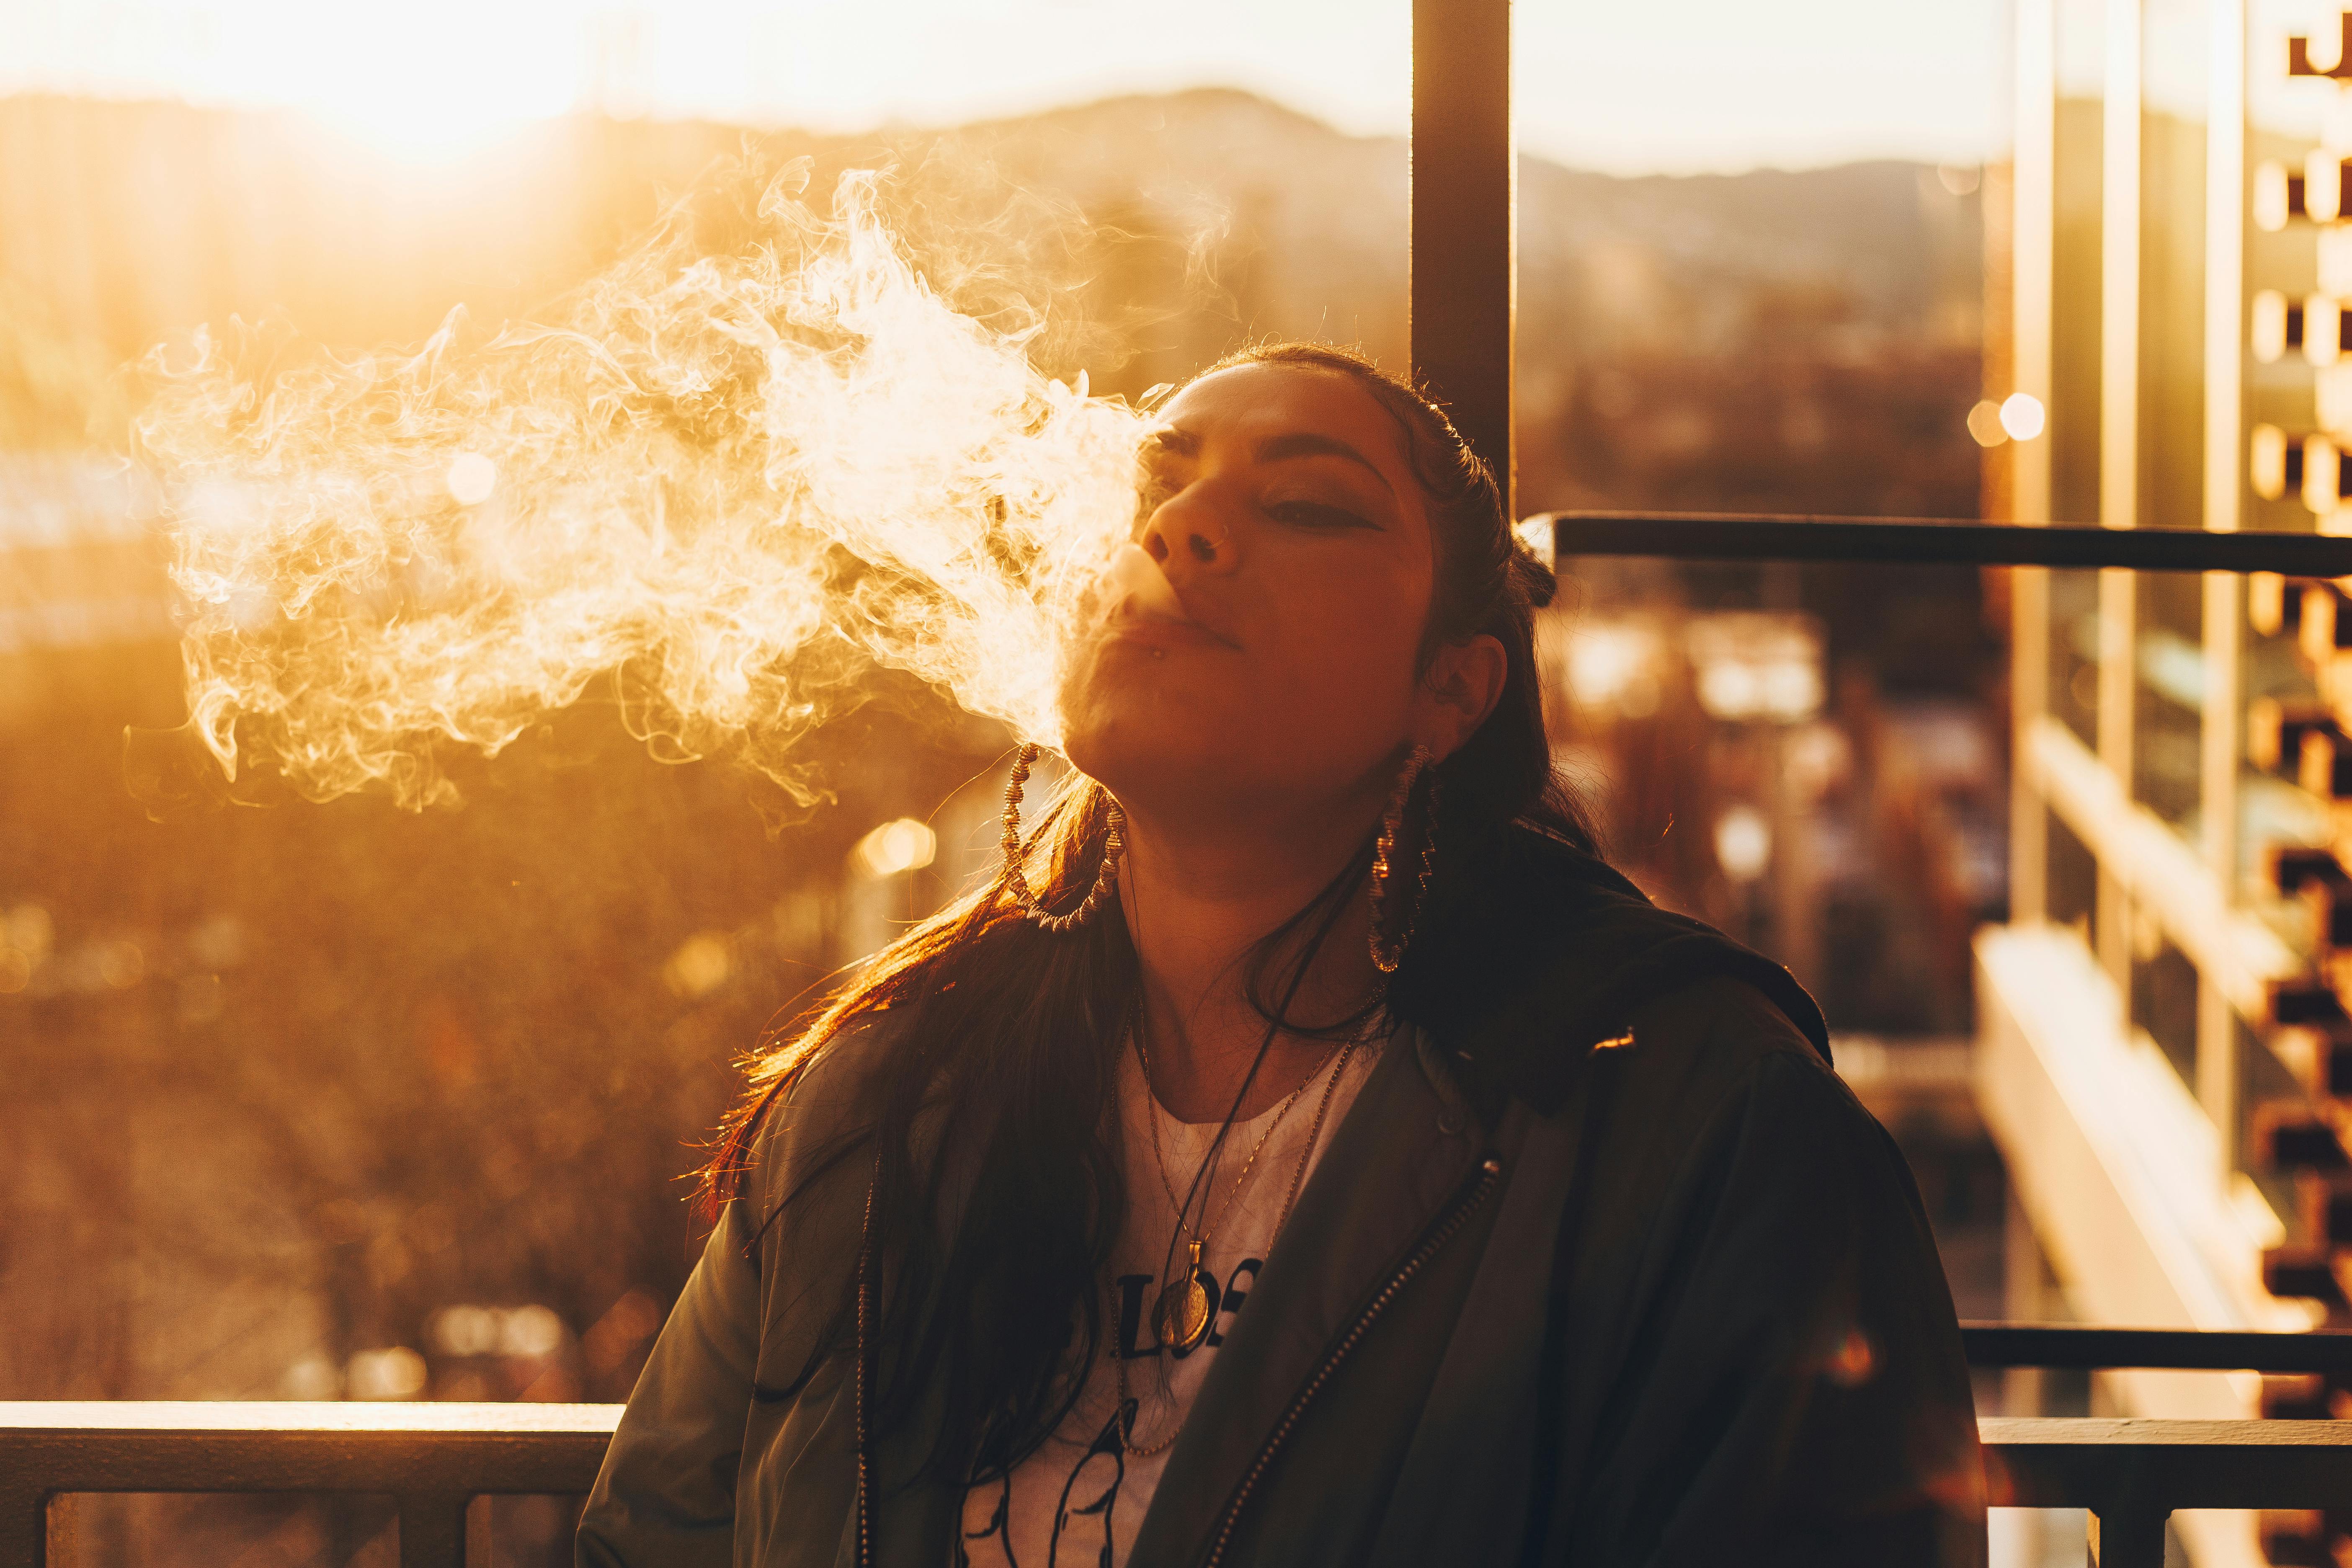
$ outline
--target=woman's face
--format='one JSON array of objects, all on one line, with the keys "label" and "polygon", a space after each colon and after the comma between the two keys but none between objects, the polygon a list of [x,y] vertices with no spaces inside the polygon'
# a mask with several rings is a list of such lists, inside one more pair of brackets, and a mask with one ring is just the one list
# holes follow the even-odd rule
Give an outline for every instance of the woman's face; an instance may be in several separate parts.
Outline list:
[{"label": "woman's face", "polygon": [[1502,649],[1490,637],[1444,651],[1424,679],[1416,661],[1433,594],[1434,552],[1428,513],[1396,419],[1346,374],[1309,367],[1257,363],[1199,379],[1166,405],[1164,423],[1147,442],[1139,542],[1159,563],[1181,600],[1181,615],[1150,614],[1129,597],[1097,625],[1073,658],[1063,690],[1066,751],[1078,768],[1109,786],[1132,811],[1210,814],[1239,807],[1297,808],[1386,790],[1401,752],[1415,742],[1448,752],[1482,720],[1501,683]]}]

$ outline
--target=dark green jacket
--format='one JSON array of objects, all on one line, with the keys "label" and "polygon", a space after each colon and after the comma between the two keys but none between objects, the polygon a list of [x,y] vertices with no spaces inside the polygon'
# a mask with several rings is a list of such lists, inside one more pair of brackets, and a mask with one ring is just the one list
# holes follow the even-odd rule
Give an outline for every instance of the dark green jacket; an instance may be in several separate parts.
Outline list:
[{"label": "dark green jacket", "polygon": [[[1445,879],[1391,997],[1412,1045],[1385,1054],[1315,1171],[1199,1394],[1142,1523],[1129,1568],[1462,1564],[1979,1564],[1985,1554],[1982,1484],[1969,1381],[1948,1293],[1912,1180],[1892,1142],[1831,1071],[1820,1014],[1786,973],[1698,924],[1655,910],[1612,870],[1562,845],[1522,832]],[[826,1129],[859,1058],[887,1050],[868,1034],[809,1074],[763,1139],[755,1174],[715,1232],[633,1395],[580,1528],[579,1560],[586,1568],[856,1564],[855,1403],[845,1355],[792,1386],[855,1258],[866,1173],[846,1161],[750,1241]],[[886,1443],[876,1456],[873,1563],[886,1568],[947,1568],[961,1501],[950,1489],[907,1482],[915,1457]]]}]

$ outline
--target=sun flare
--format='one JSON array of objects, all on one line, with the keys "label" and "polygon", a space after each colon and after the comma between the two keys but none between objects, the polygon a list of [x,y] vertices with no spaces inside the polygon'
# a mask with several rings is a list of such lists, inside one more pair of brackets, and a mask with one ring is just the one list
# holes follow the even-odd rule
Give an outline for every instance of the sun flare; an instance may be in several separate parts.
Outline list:
[{"label": "sun flare", "polygon": [[583,89],[575,51],[555,46],[570,33],[547,21],[539,47],[503,47],[451,6],[431,5],[396,28],[364,26],[365,10],[325,7],[320,24],[327,35],[304,40],[309,53],[323,68],[289,75],[288,79],[310,81],[306,106],[315,117],[394,159],[417,162],[444,161],[478,150],[535,120],[542,120],[579,106]]}]

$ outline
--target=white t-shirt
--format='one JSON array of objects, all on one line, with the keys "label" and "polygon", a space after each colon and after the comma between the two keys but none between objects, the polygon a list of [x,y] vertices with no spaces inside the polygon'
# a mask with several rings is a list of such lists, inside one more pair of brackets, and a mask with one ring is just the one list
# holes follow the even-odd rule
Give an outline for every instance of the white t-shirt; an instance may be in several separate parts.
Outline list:
[{"label": "white t-shirt", "polygon": [[[1210,1191],[1202,1273],[1217,1281],[1210,1333],[1188,1353],[1162,1349],[1150,1325],[1162,1276],[1176,1278],[1187,1250],[1171,1244],[1181,1198],[1215,1137],[1218,1124],[1187,1124],[1171,1116],[1150,1092],[1131,1046],[1124,1050],[1119,1088],[1130,1212],[1114,1259],[1114,1288],[1107,1300],[1108,1339],[1076,1405],[1053,1437],[1003,1479],[974,1487],[966,1494],[956,1568],[1115,1568],[1126,1560],[1183,1419],[1270,1248],[1303,1152],[1311,1165],[1329,1145],[1388,1037],[1381,1018],[1347,1059],[1313,1151],[1304,1149],[1334,1066],[1327,1065],[1289,1106],[1232,1127]],[[1129,1391],[1139,1405],[1131,1434],[1137,1446],[1159,1451],[1139,1457],[1121,1443],[1117,1357],[1126,1366]],[[1271,1125],[1274,1129],[1229,1205],[1244,1162]],[[1151,1120],[1156,1118],[1166,1174],[1154,1168]]]}]

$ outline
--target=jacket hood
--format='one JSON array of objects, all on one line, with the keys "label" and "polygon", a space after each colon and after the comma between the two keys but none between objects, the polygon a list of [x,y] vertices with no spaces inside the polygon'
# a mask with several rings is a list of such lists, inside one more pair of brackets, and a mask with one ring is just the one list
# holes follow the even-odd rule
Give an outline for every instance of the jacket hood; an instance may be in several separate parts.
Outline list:
[{"label": "jacket hood", "polygon": [[1649,1001],[1697,981],[1721,976],[1748,984],[1782,1011],[1827,1062],[1832,1058],[1825,1022],[1817,1004],[1786,968],[1699,921],[1657,909],[1629,879],[1594,856],[1532,827],[1516,826],[1441,868],[1390,994],[1393,1010],[1538,1109],[1549,1112],[1563,1102],[1593,1047],[1624,1034],[1631,1016]]}]

